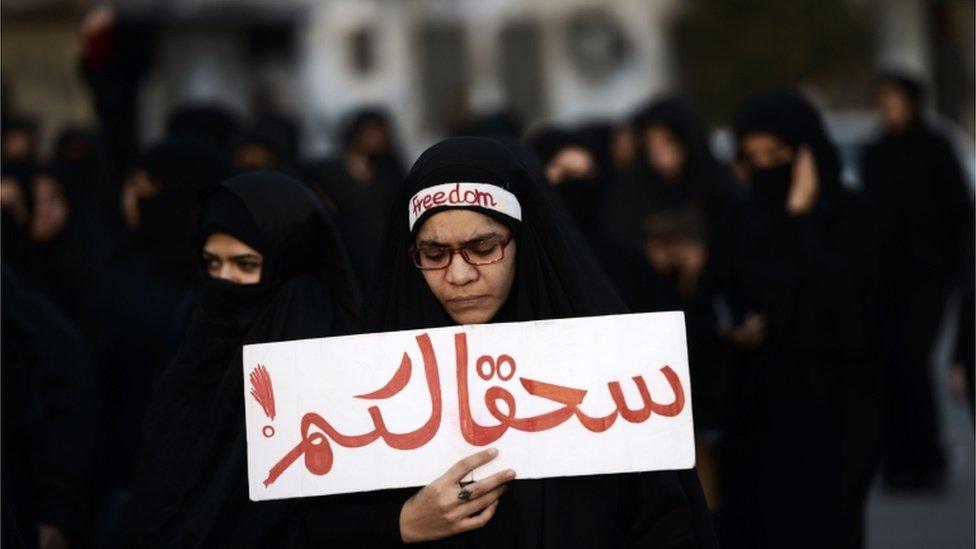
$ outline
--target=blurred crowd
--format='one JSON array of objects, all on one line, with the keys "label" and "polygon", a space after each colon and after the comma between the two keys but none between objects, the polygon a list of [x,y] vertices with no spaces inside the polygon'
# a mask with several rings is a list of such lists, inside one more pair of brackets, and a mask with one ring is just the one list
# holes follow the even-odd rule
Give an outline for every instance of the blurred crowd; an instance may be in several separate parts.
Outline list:
[{"label": "blurred crowd", "polygon": [[[956,344],[957,384],[973,407],[973,204],[968,177],[948,140],[926,121],[924,87],[904,74],[884,73],[875,78],[874,95],[882,124],[858,166],[864,189],[854,193],[841,183],[841,161],[816,108],[798,91],[772,91],[743,105],[732,124],[736,155],[728,164],[713,155],[709,130],[680,96],[657,97],[625,119],[528,127],[509,112],[488,113],[456,123],[452,133],[521,140],[533,150],[567,217],[632,311],[685,311],[697,442],[697,466],[723,547],[756,547],[771,539],[835,530],[851,548],[863,544],[864,506],[869,487],[878,472],[892,489],[937,490],[946,471],[929,358],[952,296],[962,295]],[[136,145],[136,85],[144,58],[95,41],[80,61],[100,123],[98,129],[65,128],[47,157],[40,156],[36,121],[4,111],[0,192],[3,270],[2,418],[4,543],[16,536],[28,547],[123,547],[134,467],[144,438],[142,426],[154,379],[174,356],[187,329],[204,269],[195,233],[200,192],[236,174],[258,169],[284,172],[308,185],[332,214],[358,281],[368,300],[388,212],[409,162],[397,145],[396,114],[372,105],[347,114],[333,157],[303,160],[295,121],[269,111],[243,117],[219,105],[189,105],[170,114],[164,139],[141,150]],[[828,525],[819,511],[840,504],[840,521]]]}]

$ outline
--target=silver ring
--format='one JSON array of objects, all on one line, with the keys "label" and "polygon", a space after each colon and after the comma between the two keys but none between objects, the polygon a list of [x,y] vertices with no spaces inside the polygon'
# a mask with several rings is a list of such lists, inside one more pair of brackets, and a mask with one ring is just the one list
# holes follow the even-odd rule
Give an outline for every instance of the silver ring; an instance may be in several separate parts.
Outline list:
[{"label": "silver ring", "polygon": [[457,498],[462,501],[469,501],[471,497],[472,492],[466,488],[461,488],[458,493]]}]

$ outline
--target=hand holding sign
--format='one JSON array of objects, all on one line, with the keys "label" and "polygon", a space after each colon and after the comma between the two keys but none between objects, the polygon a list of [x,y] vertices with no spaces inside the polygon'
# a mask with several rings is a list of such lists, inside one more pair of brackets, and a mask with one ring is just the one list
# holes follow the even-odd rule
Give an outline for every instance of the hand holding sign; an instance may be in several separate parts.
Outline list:
[{"label": "hand holding sign", "polygon": [[494,515],[499,499],[507,488],[506,483],[515,478],[515,471],[510,469],[499,472],[480,481],[463,486],[468,493],[467,499],[458,498],[462,480],[468,478],[476,468],[489,462],[499,453],[493,448],[466,457],[454,465],[443,475],[422,489],[405,503],[400,514],[400,530],[403,541],[407,543],[436,540],[483,527]]}]

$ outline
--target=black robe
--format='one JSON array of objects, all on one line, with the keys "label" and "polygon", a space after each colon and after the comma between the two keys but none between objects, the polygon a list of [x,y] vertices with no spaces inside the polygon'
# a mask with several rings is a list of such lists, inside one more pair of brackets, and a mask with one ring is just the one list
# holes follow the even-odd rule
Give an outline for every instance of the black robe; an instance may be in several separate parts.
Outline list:
[{"label": "black robe", "polygon": [[860,547],[864,503],[875,468],[880,442],[880,385],[878,361],[878,308],[879,262],[873,218],[863,201],[840,188],[839,161],[822,128],[818,114],[800,95],[786,92],[767,95],[747,107],[736,122],[738,139],[752,132],[769,132],[792,146],[808,145],[814,153],[820,188],[813,210],[793,217],[785,213],[785,192],[781,203],[773,203],[758,193],[739,210],[724,263],[722,287],[738,317],[749,311],[766,315],[766,336],[758,348],[741,351],[731,382],[733,392],[725,441],[725,547]]},{"label": "black robe", "polygon": [[945,460],[939,439],[938,419],[932,384],[929,359],[943,319],[948,295],[958,279],[965,235],[971,230],[971,203],[961,167],[947,140],[920,122],[901,135],[886,134],[868,148],[863,159],[863,179],[866,192],[880,215],[885,266],[885,361],[887,376],[886,439],[884,457],[886,479],[898,483],[924,483],[944,468]]},{"label": "black robe", "polygon": [[[295,544],[298,531],[292,501],[252,502],[248,498],[241,351],[244,344],[335,335],[346,324],[358,305],[356,286],[333,227],[317,197],[301,183],[273,172],[252,172],[227,180],[208,200],[202,217],[200,243],[212,232],[224,232],[250,244],[248,235],[259,234],[264,262],[259,284],[241,285],[207,278],[191,326],[175,360],[158,379],[145,421],[143,451],[135,490],[131,545],[143,547],[287,547]],[[240,215],[211,215],[213,209],[226,206],[228,199],[236,205]]]},{"label": "black robe", "polygon": [[[433,296],[406,252],[414,237],[408,229],[407,203],[412,195],[423,188],[449,181],[480,181],[508,188],[520,199],[524,222],[487,210],[481,210],[511,227],[518,242],[517,274],[508,300],[493,321],[518,321],[626,312],[625,307],[583,248],[579,236],[553,210],[549,187],[525,148],[484,138],[454,138],[432,147],[417,161],[398,196],[388,222],[384,239],[383,270],[371,296],[362,331],[369,332],[453,325],[452,321]],[[691,470],[511,481],[494,517],[482,529],[420,545],[427,547],[715,547],[714,535],[696,474]],[[391,547],[400,546],[399,511],[416,488],[317,498],[308,502],[301,527],[308,546],[349,547]]]},{"label": "black robe", "polygon": [[70,322],[42,297],[24,287],[4,264],[2,280],[2,383],[2,471],[4,520],[2,526],[2,544],[13,547],[36,547],[38,522],[53,524],[65,535],[72,547],[90,547],[92,476],[98,393],[87,347]]}]

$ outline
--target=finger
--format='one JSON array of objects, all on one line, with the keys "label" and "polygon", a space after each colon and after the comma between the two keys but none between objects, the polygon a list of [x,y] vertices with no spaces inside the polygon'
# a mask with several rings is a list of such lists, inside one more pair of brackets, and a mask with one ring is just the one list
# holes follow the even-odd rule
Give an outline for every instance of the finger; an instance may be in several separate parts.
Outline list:
[{"label": "finger", "polygon": [[515,478],[516,474],[514,470],[509,469],[494,474],[477,482],[466,485],[465,487],[471,494],[470,500],[477,499],[488,492],[510,481]]},{"label": "finger", "polygon": [[491,520],[495,513],[500,502],[496,499],[492,504],[488,506],[480,513],[472,517],[461,520],[457,524],[457,532],[459,533],[481,528]]},{"label": "finger", "polygon": [[497,456],[498,452],[496,448],[490,448],[471,455],[461,460],[451,467],[439,480],[447,483],[454,484],[459,482],[473,470],[482,465],[489,462]]},{"label": "finger", "polygon": [[508,489],[508,485],[502,485],[489,492],[483,494],[477,499],[466,502],[458,508],[455,516],[461,519],[467,518],[477,514],[498,500]]}]

